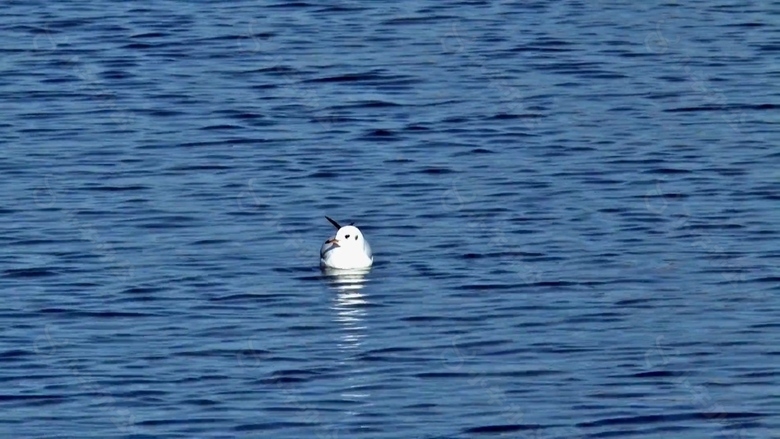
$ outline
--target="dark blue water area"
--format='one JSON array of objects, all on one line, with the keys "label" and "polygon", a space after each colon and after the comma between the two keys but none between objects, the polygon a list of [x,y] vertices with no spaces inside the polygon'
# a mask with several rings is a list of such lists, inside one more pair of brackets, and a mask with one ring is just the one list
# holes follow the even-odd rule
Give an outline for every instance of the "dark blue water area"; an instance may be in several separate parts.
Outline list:
[{"label": "dark blue water area", "polygon": [[[51,2],[6,0],[0,25],[0,360],[0,437],[29,438],[611,438],[770,438],[780,432],[780,91],[780,4],[772,1],[535,1],[269,2],[263,1]],[[323,216],[359,226],[374,249],[375,264],[368,273],[326,274],[317,267],[320,244],[335,231]]]}]

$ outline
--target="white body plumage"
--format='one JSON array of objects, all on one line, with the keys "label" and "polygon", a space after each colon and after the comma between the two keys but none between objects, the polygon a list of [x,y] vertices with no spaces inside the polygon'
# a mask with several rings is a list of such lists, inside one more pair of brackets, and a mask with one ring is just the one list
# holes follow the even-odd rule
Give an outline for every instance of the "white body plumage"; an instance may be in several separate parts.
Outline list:
[{"label": "white body plumage", "polygon": [[328,239],[322,246],[320,252],[320,265],[325,267],[337,269],[349,269],[366,268],[371,266],[373,262],[373,254],[370,246],[363,234],[357,227],[350,225],[342,227],[336,222],[329,218],[325,217],[338,229],[336,235]]}]

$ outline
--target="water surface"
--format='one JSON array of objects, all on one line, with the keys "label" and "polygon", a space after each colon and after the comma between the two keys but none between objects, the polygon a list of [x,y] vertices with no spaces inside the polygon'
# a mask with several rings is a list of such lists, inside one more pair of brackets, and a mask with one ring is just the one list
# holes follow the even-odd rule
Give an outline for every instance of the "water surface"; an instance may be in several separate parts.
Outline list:
[{"label": "water surface", "polygon": [[[407,1],[392,5],[346,1],[328,3],[237,1],[225,6],[204,2],[64,2],[41,4],[11,1],[4,6],[0,68],[0,250],[0,286],[5,298],[0,313],[0,436],[40,438],[338,438],[603,437],[768,438],[778,433],[780,331],[778,93],[778,8],[773,2],[461,2]],[[332,229],[323,215],[360,226],[374,249],[376,264],[368,273],[338,278],[319,272],[317,251]]]}]

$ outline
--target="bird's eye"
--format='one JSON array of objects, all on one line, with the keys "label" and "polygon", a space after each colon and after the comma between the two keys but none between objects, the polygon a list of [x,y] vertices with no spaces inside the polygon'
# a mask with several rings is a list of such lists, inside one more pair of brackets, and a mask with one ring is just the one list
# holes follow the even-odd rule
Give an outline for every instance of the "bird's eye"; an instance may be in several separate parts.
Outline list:
[{"label": "bird's eye", "polygon": [[358,235],[356,235],[355,238],[356,241],[358,239]]},{"label": "bird's eye", "polygon": [[345,238],[347,239],[351,236],[349,234],[344,236],[346,237]]}]

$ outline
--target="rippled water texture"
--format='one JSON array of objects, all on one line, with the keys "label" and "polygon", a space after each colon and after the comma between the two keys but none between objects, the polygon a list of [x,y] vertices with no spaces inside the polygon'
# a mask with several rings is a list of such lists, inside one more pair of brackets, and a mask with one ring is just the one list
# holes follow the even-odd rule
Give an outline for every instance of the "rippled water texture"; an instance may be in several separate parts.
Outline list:
[{"label": "rippled water texture", "polygon": [[[0,222],[0,436],[11,438],[546,438],[776,438],[780,427],[780,269],[780,137],[778,133],[780,4],[770,1],[627,2],[623,1],[359,2],[27,2],[4,1],[0,30]],[[334,231],[323,215],[360,226],[374,249],[376,265],[367,273],[321,273],[317,265],[320,244]]]}]

